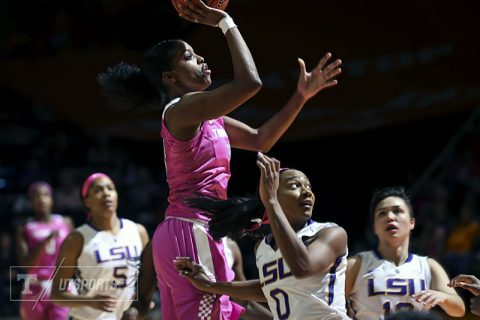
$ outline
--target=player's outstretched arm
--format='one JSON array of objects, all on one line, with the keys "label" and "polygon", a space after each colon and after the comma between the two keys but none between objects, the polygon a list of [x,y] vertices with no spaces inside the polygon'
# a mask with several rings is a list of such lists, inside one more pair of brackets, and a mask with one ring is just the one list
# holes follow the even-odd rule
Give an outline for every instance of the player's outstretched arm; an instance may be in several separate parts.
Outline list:
[{"label": "player's outstretched arm", "polygon": [[209,279],[202,266],[192,261],[190,257],[180,257],[173,261],[176,268],[181,274],[183,276],[187,277],[193,286],[200,290],[215,294],[220,294],[227,295],[233,298],[253,301],[268,302],[263,294],[259,280],[253,280],[229,282],[215,282]]}]

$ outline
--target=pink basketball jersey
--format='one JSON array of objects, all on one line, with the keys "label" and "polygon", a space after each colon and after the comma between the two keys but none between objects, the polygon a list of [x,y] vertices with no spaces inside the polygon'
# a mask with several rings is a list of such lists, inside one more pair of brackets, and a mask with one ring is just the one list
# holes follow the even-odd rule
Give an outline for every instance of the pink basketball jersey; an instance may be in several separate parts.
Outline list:
[{"label": "pink basketball jersey", "polygon": [[[198,197],[199,194],[220,199],[227,199],[227,186],[230,175],[230,143],[224,127],[223,118],[212,120],[204,121],[195,137],[185,141],[174,138],[170,133],[163,118],[161,135],[163,139],[167,180],[170,190],[168,199],[169,205],[166,211],[166,216],[172,216],[208,220],[202,212],[198,209],[188,207],[183,201],[187,198]],[[176,99],[164,108],[166,110],[180,99]]]},{"label": "pink basketball jersey", "polygon": [[48,280],[53,270],[53,268],[56,264],[59,251],[61,244],[70,232],[69,228],[62,216],[53,214],[49,222],[47,223],[35,220],[27,222],[24,228],[24,232],[27,242],[29,250],[33,250],[54,231],[58,231],[58,236],[51,239],[45,247],[45,249],[41,251],[35,263],[35,265],[28,269],[28,274],[36,274],[38,280]]}]

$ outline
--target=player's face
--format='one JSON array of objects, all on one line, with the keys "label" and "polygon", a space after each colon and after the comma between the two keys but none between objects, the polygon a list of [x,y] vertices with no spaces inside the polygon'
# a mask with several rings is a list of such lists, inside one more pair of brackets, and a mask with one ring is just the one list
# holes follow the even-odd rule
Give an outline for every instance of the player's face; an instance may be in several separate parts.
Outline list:
[{"label": "player's face", "polygon": [[296,230],[300,228],[311,218],[315,201],[315,196],[312,191],[310,182],[305,174],[297,170],[290,169],[281,173],[280,178],[278,192],[278,199],[280,204],[292,227]]},{"label": "player's face", "polygon": [[202,91],[208,88],[211,83],[211,72],[204,60],[204,58],[196,54],[193,49],[189,44],[184,42],[184,47],[179,50],[175,55],[173,59],[173,69],[170,73],[172,77],[172,80],[176,86],[186,92]]},{"label": "player's face", "polygon": [[375,234],[382,240],[408,237],[415,224],[415,219],[411,217],[408,207],[403,199],[398,197],[388,197],[379,202],[375,210],[374,229]]},{"label": "player's face", "polygon": [[92,214],[94,216],[98,214],[103,215],[110,215],[116,212],[118,200],[118,195],[114,184],[109,178],[105,177],[99,177],[94,180],[91,185],[88,191],[87,196],[85,199],[85,204]]},{"label": "player's face", "polygon": [[52,195],[50,190],[47,186],[41,185],[36,188],[33,194],[31,199],[32,207],[35,213],[39,217],[44,217],[51,213],[52,208],[53,204],[53,200]]}]

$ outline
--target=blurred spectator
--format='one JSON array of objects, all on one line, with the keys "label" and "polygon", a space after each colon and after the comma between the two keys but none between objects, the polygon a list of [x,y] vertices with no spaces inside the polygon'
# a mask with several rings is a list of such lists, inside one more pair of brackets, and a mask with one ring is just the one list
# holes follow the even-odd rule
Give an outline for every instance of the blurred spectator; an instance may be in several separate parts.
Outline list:
[{"label": "blurred spectator", "polygon": [[414,250],[433,258],[441,258],[443,254],[446,234],[453,220],[448,203],[448,193],[445,187],[440,184],[432,184],[430,192],[429,190],[428,200],[424,200],[422,210],[420,210],[416,221],[418,229],[414,233],[414,241],[412,241],[412,246]]},{"label": "blurred spectator", "polygon": [[446,242],[445,263],[448,270],[453,274],[466,273],[470,272],[469,268],[472,264],[474,257],[472,250],[473,246],[478,238],[479,232],[479,226],[476,214],[477,207],[475,201],[476,200],[473,194],[469,194],[465,198],[458,217],[458,220],[451,231],[447,236]]}]

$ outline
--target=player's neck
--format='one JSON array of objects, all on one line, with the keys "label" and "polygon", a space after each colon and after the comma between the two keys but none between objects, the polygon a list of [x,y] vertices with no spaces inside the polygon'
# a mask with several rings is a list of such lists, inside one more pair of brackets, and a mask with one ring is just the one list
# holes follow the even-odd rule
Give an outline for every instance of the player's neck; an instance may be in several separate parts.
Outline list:
[{"label": "player's neck", "polygon": [[118,233],[119,229],[120,231],[121,224],[120,220],[115,213],[108,217],[96,217],[98,218],[93,217],[91,223],[96,229],[103,231],[108,231],[114,234]]},{"label": "player's neck", "polygon": [[44,214],[40,215],[37,215],[35,218],[35,220],[40,221],[38,222],[46,223],[50,222],[51,218],[51,214]]},{"label": "player's neck", "polygon": [[396,264],[396,265],[400,265],[404,263],[408,259],[409,255],[409,240],[408,238],[400,242],[395,243],[391,242],[387,242],[385,241],[380,243],[377,249],[380,254],[383,258]]}]

